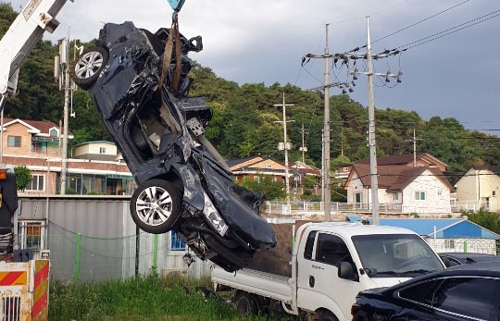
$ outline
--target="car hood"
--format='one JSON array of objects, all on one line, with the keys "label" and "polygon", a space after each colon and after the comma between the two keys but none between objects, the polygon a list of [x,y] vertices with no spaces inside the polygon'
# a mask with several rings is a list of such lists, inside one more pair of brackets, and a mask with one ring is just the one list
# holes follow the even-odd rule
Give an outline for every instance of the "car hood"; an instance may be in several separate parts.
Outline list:
[{"label": "car hood", "polygon": [[373,288],[382,288],[392,286],[406,281],[412,279],[409,277],[373,277],[371,278],[370,278],[372,285]]}]

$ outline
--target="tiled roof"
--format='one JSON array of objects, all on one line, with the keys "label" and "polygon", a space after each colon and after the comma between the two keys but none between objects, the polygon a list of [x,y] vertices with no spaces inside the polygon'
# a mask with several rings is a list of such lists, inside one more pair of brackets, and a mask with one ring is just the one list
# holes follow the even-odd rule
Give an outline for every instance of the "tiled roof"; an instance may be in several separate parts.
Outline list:
[{"label": "tiled roof", "polygon": [[[377,157],[377,164],[382,166],[387,165],[401,165],[413,163],[415,155],[411,154],[406,154],[397,156],[394,155],[381,157]],[[434,165],[438,163],[442,164],[446,167],[448,165],[431,155],[427,153],[417,153],[416,158],[420,160],[424,161],[430,165]],[[369,164],[370,160],[367,158],[363,159],[353,162],[356,164]]]},{"label": "tiled roof", "polygon": [[236,167],[237,168],[241,167],[246,166],[249,164],[262,161],[263,159],[262,157],[258,156],[254,156],[252,157],[248,157],[244,158],[234,159],[229,160],[226,162],[227,164],[230,168]]},{"label": "tiled roof", "polygon": [[[18,122],[25,123],[34,128],[35,128],[40,131],[40,133],[49,135],[50,129],[54,128],[58,128],[59,129],[60,127],[54,123],[50,121],[45,121],[27,120],[16,118],[18,119],[4,118],[4,121],[5,127],[8,127],[7,124],[13,122],[13,123],[17,121]],[[72,135],[72,134],[69,130],[68,135]],[[62,127],[60,130],[62,131]]]},{"label": "tiled roof", "polygon": [[[378,166],[377,168],[379,188],[391,190],[401,190],[411,183],[425,171],[428,170],[435,176],[451,191],[453,190],[451,185],[442,172],[435,168],[425,167],[411,167],[404,165],[395,165],[391,166]],[[365,164],[355,163],[353,165],[353,169],[357,174],[364,187],[371,187],[370,166]]]},{"label": "tiled roof", "polygon": [[485,165],[481,165],[473,166],[474,169],[481,170],[489,170],[499,176],[500,176],[500,168],[499,166],[495,166],[486,164]]}]

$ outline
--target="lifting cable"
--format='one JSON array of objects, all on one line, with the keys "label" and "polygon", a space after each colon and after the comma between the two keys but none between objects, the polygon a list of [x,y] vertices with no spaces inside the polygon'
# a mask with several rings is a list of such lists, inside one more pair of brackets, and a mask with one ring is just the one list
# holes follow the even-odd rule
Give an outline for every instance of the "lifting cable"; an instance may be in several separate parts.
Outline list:
[{"label": "lifting cable", "polygon": [[180,32],[179,31],[178,14],[184,3],[184,0],[168,0],[171,6],[174,10],[172,17],[172,23],[165,46],[163,57],[163,61],[162,70],[159,82],[159,85],[162,86],[170,70],[171,61],[174,50],[174,44],[175,46],[175,59],[176,61],[173,78],[171,79],[170,88],[175,95],[177,92],[181,74],[182,62],[182,53]]}]

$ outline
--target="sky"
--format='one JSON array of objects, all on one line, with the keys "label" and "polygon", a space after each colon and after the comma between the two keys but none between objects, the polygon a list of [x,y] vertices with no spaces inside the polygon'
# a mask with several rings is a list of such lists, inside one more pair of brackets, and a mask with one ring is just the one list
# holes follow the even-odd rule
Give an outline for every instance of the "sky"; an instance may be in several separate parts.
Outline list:
[{"label": "sky", "polygon": [[[198,53],[190,53],[191,59],[212,70],[217,76],[237,83],[291,84],[307,90],[322,86],[325,68],[323,59],[313,59],[305,65],[301,65],[302,57],[309,53],[320,55],[324,53],[327,38],[329,53],[343,53],[367,43],[366,16],[370,16],[370,36],[374,55],[387,49],[412,47],[400,55],[374,61],[376,73],[402,73],[401,83],[386,83],[377,76],[374,80],[374,103],[376,108],[388,108],[415,111],[426,121],[434,116],[456,118],[465,128],[483,131],[495,135],[500,134],[500,83],[499,79],[500,61],[497,57],[500,50],[500,3],[496,0],[339,0],[186,0],[179,15],[180,31],[187,39],[198,35],[203,37],[204,50]],[[57,17],[61,24],[55,33],[44,37],[53,41],[66,37],[88,41],[98,36],[99,29],[107,22],[133,21],[136,26],[153,32],[162,27],[171,27],[172,10],[167,0],[75,0],[66,4]],[[366,106],[368,101],[367,75],[360,74],[350,98]],[[330,83],[349,81],[347,69],[330,66]],[[19,12],[28,0],[0,0],[9,3]],[[331,88],[330,95],[340,94],[339,88]],[[363,62],[359,60],[357,69],[365,71]],[[445,30],[454,32],[446,36]],[[325,30],[328,23],[328,38]],[[429,42],[414,42],[422,39]]]}]

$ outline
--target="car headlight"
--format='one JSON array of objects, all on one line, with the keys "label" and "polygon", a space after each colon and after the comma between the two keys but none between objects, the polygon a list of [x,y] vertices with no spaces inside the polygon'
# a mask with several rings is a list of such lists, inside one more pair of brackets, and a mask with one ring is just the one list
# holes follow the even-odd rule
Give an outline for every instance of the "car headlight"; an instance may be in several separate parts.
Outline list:
[{"label": "car headlight", "polygon": [[203,211],[203,213],[207,220],[220,235],[223,236],[225,235],[228,229],[228,226],[220,215],[210,199],[206,193],[204,193],[205,205]]}]

